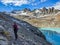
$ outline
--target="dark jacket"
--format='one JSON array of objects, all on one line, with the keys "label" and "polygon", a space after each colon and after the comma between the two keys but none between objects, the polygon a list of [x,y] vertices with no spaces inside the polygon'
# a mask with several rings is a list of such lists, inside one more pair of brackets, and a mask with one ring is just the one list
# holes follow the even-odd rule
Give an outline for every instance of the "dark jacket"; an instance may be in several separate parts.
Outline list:
[{"label": "dark jacket", "polygon": [[14,24],[13,26],[14,30],[18,30],[18,28],[17,24]]}]

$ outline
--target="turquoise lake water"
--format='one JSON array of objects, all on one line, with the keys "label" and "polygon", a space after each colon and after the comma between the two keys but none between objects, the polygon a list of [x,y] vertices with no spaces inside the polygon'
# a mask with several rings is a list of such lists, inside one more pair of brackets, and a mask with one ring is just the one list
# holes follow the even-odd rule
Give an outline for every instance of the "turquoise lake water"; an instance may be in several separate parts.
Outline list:
[{"label": "turquoise lake water", "polygon": [[41,30],[48,30],[55,31],[59,33],[60,33],[60,28],[38,28]]},{"label": "turquoise lake water", "polygon": [[54,33],[52,36],[51,32],[48,36],[48,32],[43,32],[43,33],[46,37],[47,40],[53,44],[51,45],[60,45],[60,28],[38,28],[41,30],[48,30],[55,31],[59,34]]}]

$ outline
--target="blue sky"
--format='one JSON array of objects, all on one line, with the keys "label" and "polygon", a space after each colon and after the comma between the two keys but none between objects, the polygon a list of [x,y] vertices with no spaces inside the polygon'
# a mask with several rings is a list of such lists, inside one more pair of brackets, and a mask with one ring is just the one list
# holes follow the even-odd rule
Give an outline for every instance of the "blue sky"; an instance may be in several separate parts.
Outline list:
[{"label": "blue sky", "polygon": [[13,10],[21,10],[25,8],[28,8],[32,10],[35,9],[39,9],[43,7],[47,7],[47,8],[51,7],[55,7],[56,9],[60,9],[60,0],[0,0],[0,11],[5,11],[9,12]]}]

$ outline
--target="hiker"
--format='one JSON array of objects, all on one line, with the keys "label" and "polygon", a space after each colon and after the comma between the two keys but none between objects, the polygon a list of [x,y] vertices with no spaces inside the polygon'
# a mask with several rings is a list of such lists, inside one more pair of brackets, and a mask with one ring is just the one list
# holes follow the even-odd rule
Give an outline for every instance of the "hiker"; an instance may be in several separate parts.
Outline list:
[{"label": "hiker", "polygon": [[18,28],[18,24],[17,26],[16,22],[14,22],[13,27],[14,32],[15,36],[15,40],[17,40],[18,36],[17,34]]}]

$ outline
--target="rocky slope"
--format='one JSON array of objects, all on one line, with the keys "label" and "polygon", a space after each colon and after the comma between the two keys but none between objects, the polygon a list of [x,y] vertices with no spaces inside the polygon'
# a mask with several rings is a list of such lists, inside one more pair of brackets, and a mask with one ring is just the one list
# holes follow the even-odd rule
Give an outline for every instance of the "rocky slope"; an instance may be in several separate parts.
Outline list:
[{"label": "rocky slope", "polygon": [[28,16],[18,15],[13,16],[13,17],[26,21],[34,26],[39,27],[60,27],[60,12],[55,14],[50,14],[43,16],[42,14],[40,18],[36,18]]},{"label": "rocky slope", "polygon": [[[10,16],[6,14],[0,13],[0,44],[3,45],[52,45],[52,44],[48,42],[42,32],[37,29],[37,28],[26,22],[21,20],[19,20]],[[17,41],[14,40],[14,36],[13,29],[12,24],[13,26],[13,22],[16,22],[19,27],[18,33],[18,37]]]}]

